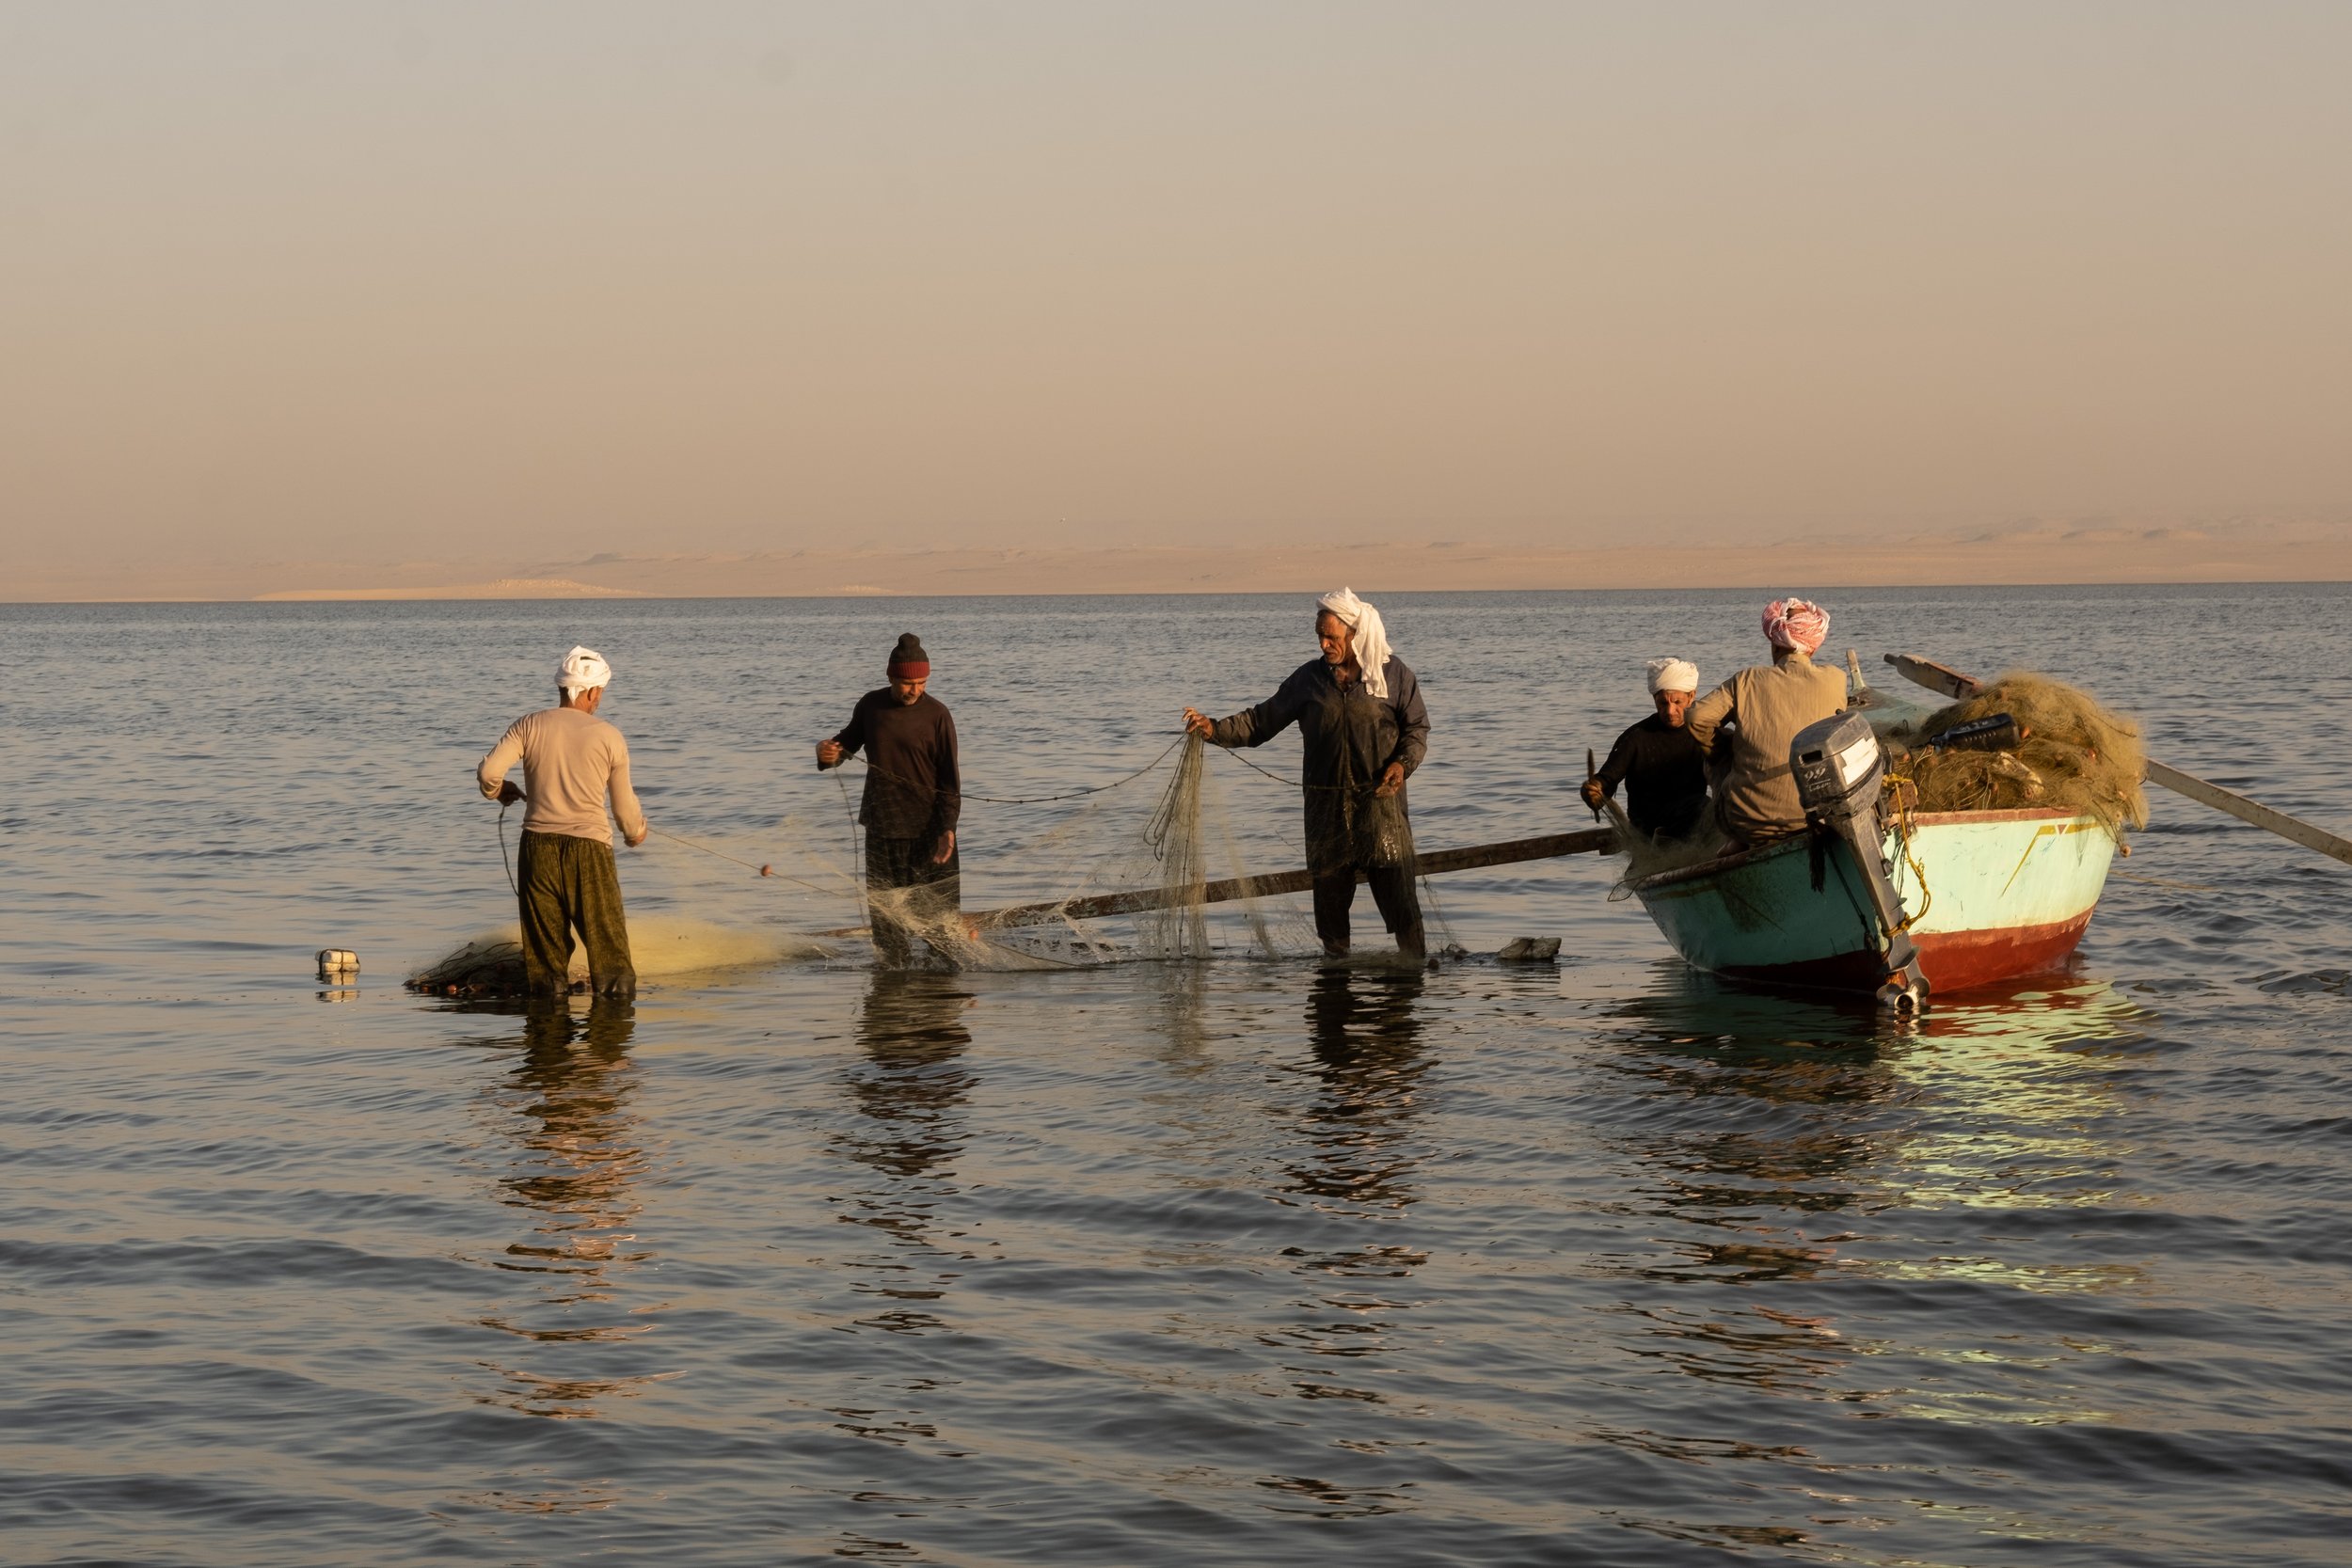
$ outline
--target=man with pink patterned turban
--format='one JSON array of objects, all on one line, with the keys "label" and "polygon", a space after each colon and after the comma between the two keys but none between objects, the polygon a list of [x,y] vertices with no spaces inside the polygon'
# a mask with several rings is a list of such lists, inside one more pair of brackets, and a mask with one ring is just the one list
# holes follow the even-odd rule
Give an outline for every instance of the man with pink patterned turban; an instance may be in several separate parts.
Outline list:
[{"label": "man with pink patterned turban", "polygon": [[1830,617],[1823,608],[1804,599],[1787,596],[1765,606],[1761,626],[1772,651],[1772,664],[1741,670],[1692,705],[1686,723],[1692,739],[1712,752],[1721,775],[1715,795],[1717,821],[1733,840],[1744,845],[1802,832],[1805,817],[1788,764],[1789,744],[1802,729],[1846,707],[1846,676],[1834,667],[1815,667],[1811,658],[1827,639]]}]

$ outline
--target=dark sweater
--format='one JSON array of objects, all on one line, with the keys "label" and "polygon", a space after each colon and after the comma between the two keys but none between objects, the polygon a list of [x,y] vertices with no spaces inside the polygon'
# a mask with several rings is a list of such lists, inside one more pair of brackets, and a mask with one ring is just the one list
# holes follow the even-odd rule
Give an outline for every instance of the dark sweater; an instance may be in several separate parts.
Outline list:
[{"label": "dark sweater", "polygon": [[1302,772],[1306,859],[1311,869],[1323,873],[1348,866],[1389,866],[1407,863],[1413,854],[1405,791],[1384,800],[1372,796],[1390,762],[1400,763],[1408,778],[1425,755],[1429,722],[1413,671],[1391,656],[1384,669],[1389,698],[1373,698],[1359,679],[1342,686],[1320,657],[1299,667],[1266,702],[1216,722],[1210,739],[1228,748],[1259,746],[1295,722],[1303,739]]},{"label": "dark sweater", "polygon": [[928,693],[904,705],[887,686],[861,696],[847,725],[833,738],[850,754],[864,749],[869,762],[859,822],[879,837],[933,841],[959,823],[961,801],[959,748],[952,717],[945,705]]},{"label": "dark sweater", "polygon": [[1688,836],[1706,808],[1708,787],[1707,756],[1686,727],[1670,725],[1661,715],[1654,714],[1622,733],[1597,774],[1606,795],[1613,795],[1621,783],[1627,786],[1629,820],[1639,832],[1680,838]]}]

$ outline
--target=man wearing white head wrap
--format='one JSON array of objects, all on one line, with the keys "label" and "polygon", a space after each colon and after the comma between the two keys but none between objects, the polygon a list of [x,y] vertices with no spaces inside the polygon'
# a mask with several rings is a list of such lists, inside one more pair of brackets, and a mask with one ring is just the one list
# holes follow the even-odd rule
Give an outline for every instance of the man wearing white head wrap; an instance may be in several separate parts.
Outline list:
[{"label": "man wearing white head wrap", "polygon": [[1696,666],[1689,660],[1668,657],[1649,660],[1646,666],[1648,676],[1648,689],[1654,696],[1663,691],[1677,691],[1689,695],[1695,695],[1698,677]]},{"label": "man wearing white head wrap", "polygon": [[1808,725],[1845,709],[1847,680],[1837,668],[1814,666],[1810,657],[1827,638],[1829,611],[1802,598],[1772,600],[1762,611],[1762,630],[1772,648],[1772,664],[1741,670],[1692,705],[1688,724],[1693,739],[1715,753],[1716,763],[1726,765],[1716,792],[1716,817],[1733,839],[1745,845],[1803,831],[1805,817],[1789,765],[1789,746],[1795,736]]},{"label": "man wearing white head wrap", "polygon": [[1312,875],[1316,926],[1327,954],[1344,956],[1350,945],[1349,912],[1359,870],[1372,886],[1375,900],[1402,954],[1418,961],[1426,949],[1414,879],[1413,845],[1404,785],[1427,752],[1428,719],[1413,672],[1391,653],[1378,611],[1344,588],[1317,600],[1316,633],[1322,655],[1299,667],[1265,703],[1216,721],[1189,707],[1184,716],[1188,730],[1221,747],[1256,747],[1295,722],[1304,741],[1301,770],[1307,862]]},{"label": "man wearing white head wrap", "polygon": [[1651,838],[1687,838],[1701,819],[1707,803],[1706,754],[1689,734],[1684,721],[1697,686],[1697,669],[1689,661],[1671,657],[1652,659],[1647,664],[1648,685],[1656,712],[1621,734],[1604,764],[1582,786],[1582,798],[1596,813],[1621,784],[1627,788],[1629,820],[1636,831]]},{"label": "man wearing white head wrap", "polygon": [[609,685],[612,675],[611,667],[601,655],[583,646],[575,645],[559,663],[557,680],[559,691],[566,694],[602,689]]},{"label": "man wearing white head wrap", "polygon": [[1319,613],[1332,616],[1351,631],[1349,657],[1360,670],[1366,693],[1383,701],[1390,695],[1385,669],[1391,656],[1383,620],[1377,609],[1355,595],[1350,588],[1345,587],[1321,595],[1317,602]]},{"label": "man wearing white head wrap", "polygon": [[[649,831],[630,782],[628,749],[619,729],[595,715],[612,676],[609,662],[593,649],[576,646],[558,663],[559,705],[517,719],[477,768],[477,784],[484,796],[502,803],[528,801],[516,873],[527,986],[535,993],[565,990],[576,927],[586,945],[592,986],[601,995],[627,996],[634,991],[635,976],[612,847],[607,801],[631,847],[643,843]],[[526,784],[518,788],[506,775],[518,760],[523,765]]]}]

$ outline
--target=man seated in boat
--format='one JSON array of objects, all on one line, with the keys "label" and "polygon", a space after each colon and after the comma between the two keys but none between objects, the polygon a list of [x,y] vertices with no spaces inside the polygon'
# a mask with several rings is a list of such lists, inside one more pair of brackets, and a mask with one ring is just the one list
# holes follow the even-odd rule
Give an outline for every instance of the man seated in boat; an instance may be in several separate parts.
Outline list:
[{"label": "man seated in boat", "polygon": [[1690,733],[1686,721],[1693,702],[1698,678],[1695,664],[1675,657],[1648,660],[1648,687],[1656,712],[1622,733],[1600,768],[1582,785],[1582,798],[1596,813],[1622,784],[1627,791],[1627,815],[1634,831],[1652,840],[1688,838],[1699,824],[1708,805],[1708,756]]},{"label": "man seated in boat", "polygon": [[1808,725],[1845,709],[1847,679],[1837,668],[1814,666],[1811,658],[1826,640],[1830,620],[1824,608],[1792,596],[1773,601],[1763,609],[1762,626],[1772,651],[1772,664],[1741,670],[1691,705],[1686,723],[1692,740],[1713,752],[1720,739],[1730,750],[1727,758],[1718,754],[1717,821],[1735,842],[1744,846],[1802,832],[1806,822],[1788,757],[1794,736]]}]

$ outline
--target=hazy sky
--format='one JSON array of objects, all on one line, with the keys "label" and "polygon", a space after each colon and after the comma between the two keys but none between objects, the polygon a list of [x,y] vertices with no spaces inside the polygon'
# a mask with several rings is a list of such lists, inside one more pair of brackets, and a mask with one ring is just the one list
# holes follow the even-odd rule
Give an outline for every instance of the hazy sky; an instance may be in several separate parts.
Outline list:
[{"label": "hazy sky", "polygon": [[1375,536],[1600,543],[1683,519],[1700,527],[2352,510],[2352,5],[1242,4],[0,4],[0,564],[119,556],[386,560],[533,551]]}]

